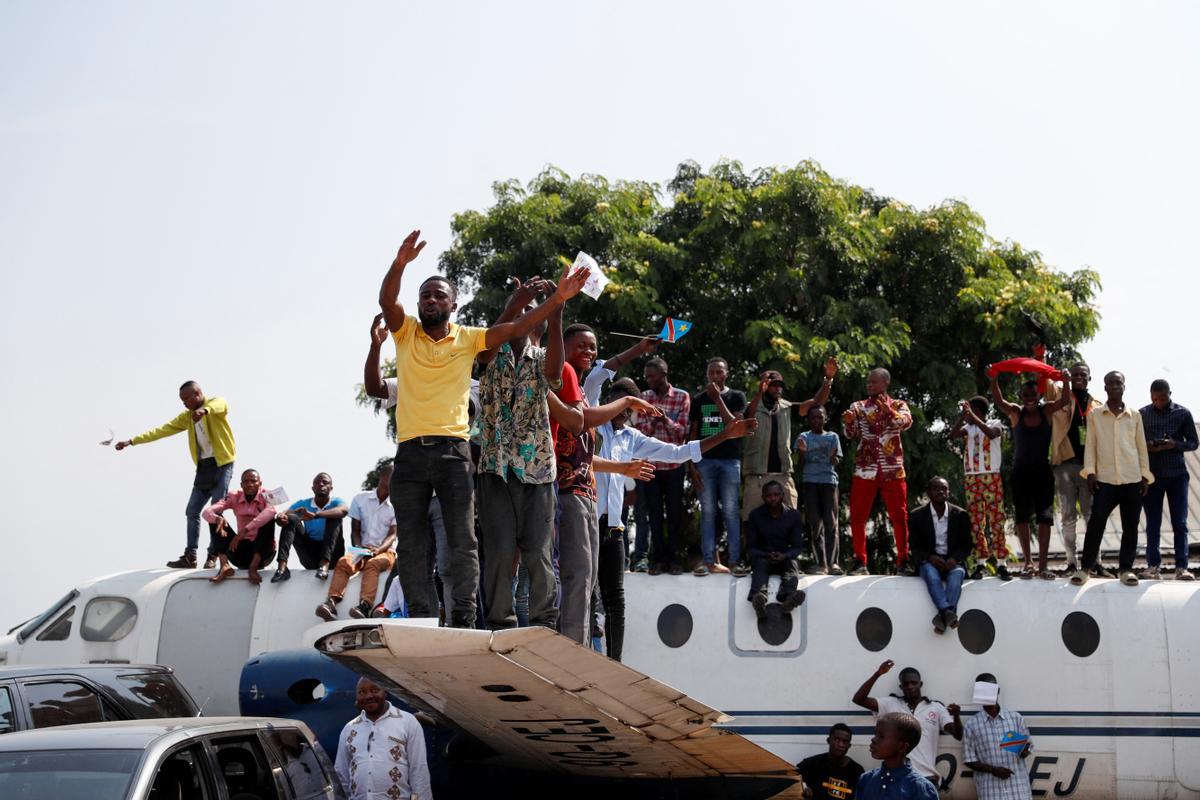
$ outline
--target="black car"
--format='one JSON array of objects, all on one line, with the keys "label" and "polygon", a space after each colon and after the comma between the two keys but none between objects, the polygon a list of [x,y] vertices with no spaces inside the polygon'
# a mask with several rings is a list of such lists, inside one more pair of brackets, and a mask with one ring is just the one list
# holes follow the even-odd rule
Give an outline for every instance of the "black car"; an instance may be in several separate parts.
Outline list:
[{"label": "black car", "polygon": [[199,709],[168,667],[119,664],[85,664],[65,666],[25,666],[0,668],[0,734],[23,730],[103,721],[194,717],[199,715]]}]

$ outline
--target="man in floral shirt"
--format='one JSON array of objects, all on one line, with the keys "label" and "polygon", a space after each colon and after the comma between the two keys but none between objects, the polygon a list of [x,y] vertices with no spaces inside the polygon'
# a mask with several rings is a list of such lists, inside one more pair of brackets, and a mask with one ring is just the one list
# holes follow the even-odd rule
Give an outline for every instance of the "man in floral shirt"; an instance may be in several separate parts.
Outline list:
[{"label": "man in floral shirt", "polygon": [[[548,331],[543,327],[477,357],[486,367],[479,385],[482,410],[482,439],[478,486],[483,555],[483,586],[487,609],[486,625],[492,630],[517,626],[512,583],[517,553],[529,574],[529,622],[554,628],[558,618],[551,550],[555,505],[556,460],[550,428],[547,393],[561,387],[560,375],[564,366],[561,307],[551,314]],[[519,280],[499,323],[533,309],[538,292],[553,291],[553,283],[534,278],[522,285]],[[543,333],[548,333],[545,347],[539,346]]]},{"label": "man in floral shirt", "polygon": [[896,545],[897,565],[901,574],[912,575],[912,569],[907,563],[907,490],[901,432],[912,426],[913,418],[905,402],[891,398],[888,393],[891,377],[887,369],[877,368],[868,373],[867,384],[868,399],[854,402],[843,414],[842,420],[846,437],[858,440],[851,490],[850,515],[855,563],[852,575],[868,574],[866,546],[866,523],[878,494],[882,494],[888,516],[892,524]]}]

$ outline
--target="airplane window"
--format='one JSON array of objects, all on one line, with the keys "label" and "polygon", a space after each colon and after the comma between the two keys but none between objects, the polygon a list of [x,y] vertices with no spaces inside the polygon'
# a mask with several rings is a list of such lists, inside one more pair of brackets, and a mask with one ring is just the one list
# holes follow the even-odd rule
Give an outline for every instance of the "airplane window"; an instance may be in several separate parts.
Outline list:
[{"label": "airplane window", "polygon": [[230,800],[279,800],[272,773],[261,745],[256,736],[248,735],[214,740],[219,771],[218,780],[224,783]]},{"label": "airplane window", "polygon": [[78,596],[78,590],[73,590],[58,601],[46,611],[23,626],[17,634],[17,642],[22,643],[48,620],[54,616]]},{"label": "airplane window", "polygon": [[73,606],[52,623],[40,634],[36,638],[37,641],[62,641],[68,639],[71,629],[73,616],[76,608]]},{"label": "airplane window", "polygon": [[210,796],[203,775],[205,760],[201,747],[197,745],[187,749],[174,752],[159,766],[147,800],[207,800]]},{"label": "airplane window", "polygon": [[1064,619],[1061,628],[1061,637],[1066,648],[1074,655],[1081,658],[1085,658],[1093,654],[1098,648],[1100,641],[1100,629],[1095,619],[1087,613],[1078,611],[1069,613]]},{"label": "airplane window", "polygon": [[685,606],[678,604],[672,604],[663,609],[658,617],[657,628],[660,639],[667,646],[673,648],[681,647],[689,640],[693,630],[693,619],[691,613]]},{"label": "airplane window", "polygon": [[106,721],[102,701],[93,690],[79,683],[66,681],[49,681],[36,683],[25,683],[23,687],[34,728]]},{"label": "airplane window", "polygon": [[296,800],[307,800],[311,798],[325,798],[327,790],[332,787],[331,776],[326,773],[320,759],[303,734],[299,730],[288,728],[280,728],[267,731],[263,734],[279,755],[286,776]]},{"label": "airplane window", "polygon": [[793,631],[793,621],[792,614],[782,612],[779,604],[773,603],[766,606],[766,618],[758,622],[757,626],[760,636],[767,645],[778,646],[787,641]]},{"label": "airplane window", "polygon": [[133,602],[125,598],[111,597],[98,597],[89,601],[82,616],[80,631],[82,638],[87,641],[117,641],[128,635],[136,623],[138,612]]},{"label": "airplane window", "polygon": [[963,613],[959,621],[958,634],[959,641],[968,652],[978,655],[985,653],[991,648],[995,638],[995,627],[991,618],[986,612],[976,609],[972,609]]},{"label": "airplane window", "polygon": [[891,620],[886,611],[876,607],[865,608],[860,614],[856,622],[856,635],[861,645],[867,650],[873,652],[880,652],[889,645],[893,631]]},{"label": "airplane window", "polygon": [[11,695],[9,689],[4,687],[0,687],[0,734],[8,733],[14,730],[16,726],[14,709],[12,705]]}]

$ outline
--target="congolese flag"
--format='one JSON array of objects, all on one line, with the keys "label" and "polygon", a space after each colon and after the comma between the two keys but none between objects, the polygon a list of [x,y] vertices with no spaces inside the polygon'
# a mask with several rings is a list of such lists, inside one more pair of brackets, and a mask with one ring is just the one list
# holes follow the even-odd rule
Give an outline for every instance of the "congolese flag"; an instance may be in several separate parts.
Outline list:
[{"label": "congolese flag", "polygon": [[1028,738],[1016,731],[1009,731],[1005,733],[999,744],[1000,748],[1007,751],[1019,754],[1028,743]]},{"label": "congolese flag", "polygon": [[658,336],[659,339],[670,343],[674,343],[692,329],[692,322],[674,318],[667,318],[661,331]]}]

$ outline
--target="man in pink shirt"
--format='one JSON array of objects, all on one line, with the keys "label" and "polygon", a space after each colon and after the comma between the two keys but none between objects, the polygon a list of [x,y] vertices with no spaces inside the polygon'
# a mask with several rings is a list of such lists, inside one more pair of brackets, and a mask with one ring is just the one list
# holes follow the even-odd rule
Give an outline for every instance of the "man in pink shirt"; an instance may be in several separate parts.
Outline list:
[{"label": "man in pink shirt", "polygon": [[[258,471],[251,469],[242,472],[241,489],[229,493],[222,500],[207,507],[202,513],[205,522],[218,524],[213,541],[214,549],[220,561],[217,574],[209,580],[217,584],[235,573],[235,568],[248,568],[250,584],[256,585],[262,582],[257,569],[264,563],[269,563],[275,554],[275,510],[261,490],[262,481]],[[236,520],[236,534],[231,537],[223,512],[227,510],[233,510]]]}]

